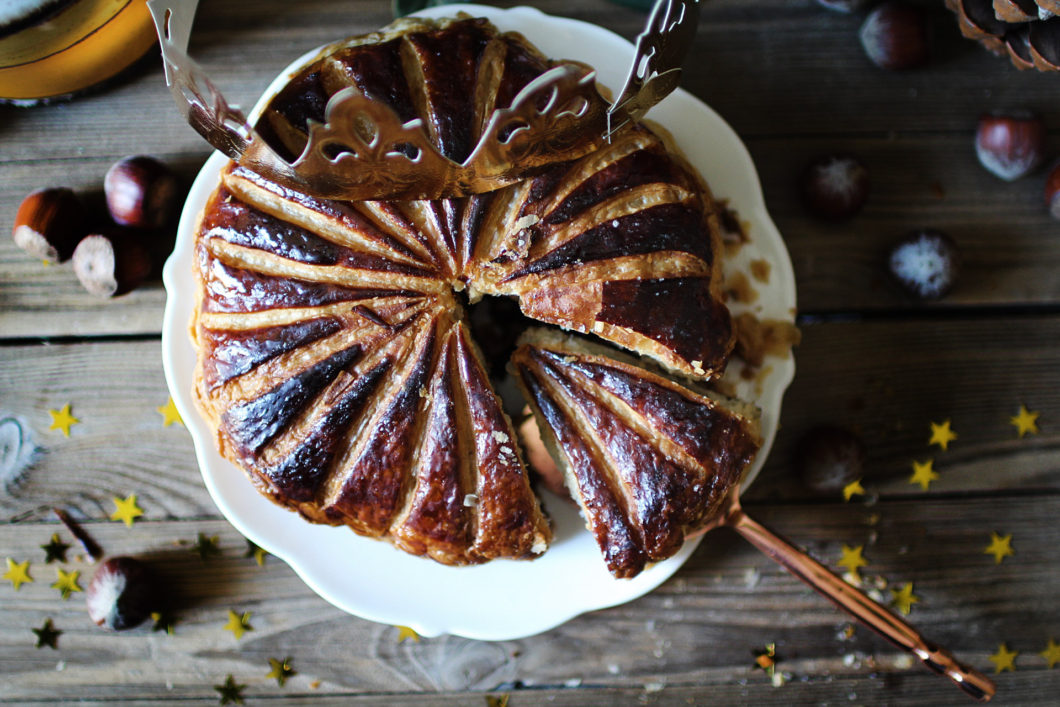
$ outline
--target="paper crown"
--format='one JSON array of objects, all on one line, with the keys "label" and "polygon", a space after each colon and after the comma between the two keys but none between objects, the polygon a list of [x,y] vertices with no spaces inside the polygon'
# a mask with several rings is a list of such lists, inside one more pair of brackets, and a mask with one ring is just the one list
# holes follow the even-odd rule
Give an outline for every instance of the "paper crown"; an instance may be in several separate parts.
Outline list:
[{"label": "paper crown", "polygon": [[421,119],[402,122],[393,109],[352,86],[330,95],[324,111],[324,122],[307,121],[308,137],[300,156],[289,162],[251,125],[243,113],[228,102],[199,65],[186,52],[198,0],[149,0],[148,4],[158,30],[168,86],[188,123],[218,150],[245,167],[278,184],[318,198],[351,200],[441,198],[491,191],[522,179],[547,164],[576,158],[591,151],[627,123],[637,120],[677,86],[681,63],[695,34],[700,0],[658,0],[636,45],[636,51],[622,94],[607,108],[595,88],[595,72],[582,64],[564,62],[524,85],[507,108],[495,109],[470,155],[460,163],[443,155],[429,137]]}]

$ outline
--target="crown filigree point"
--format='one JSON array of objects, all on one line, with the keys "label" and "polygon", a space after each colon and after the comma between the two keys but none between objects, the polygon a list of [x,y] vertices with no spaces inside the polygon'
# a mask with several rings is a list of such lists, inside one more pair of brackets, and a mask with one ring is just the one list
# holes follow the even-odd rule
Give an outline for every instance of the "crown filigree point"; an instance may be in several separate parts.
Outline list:
[{"label": "crown filigree point", "polygon": [[680,63],[694,34],[699,0],[659,0],[637,43],[637,52],[622,95],[612,106],[606,107],[595,88],[595,72],[580,63],[563,63],[538,76],[519,91],[508,108],[498,107],[490,116],[477,143],[463,162],[457,162],[440,153],[420,118],[403,123],[393,109],[351,86],[334,93],[326,103],[323,122],[309,120],[304,148],[294,161],[286,160],[224,96],[186,51],[198,0],[149,0],[148,4],[158,30],[168,85],[187,122],[218,150],[245,167],[281,185],[316,197],[334,199],[435,198],[491,191],[522,179],[537,167],[585,154],[627,123],[638,118],[676,86]]}]

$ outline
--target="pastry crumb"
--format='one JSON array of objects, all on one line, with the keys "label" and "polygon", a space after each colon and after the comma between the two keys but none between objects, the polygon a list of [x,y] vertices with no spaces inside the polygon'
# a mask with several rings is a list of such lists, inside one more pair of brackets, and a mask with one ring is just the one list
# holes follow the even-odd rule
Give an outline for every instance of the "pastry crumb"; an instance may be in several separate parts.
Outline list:
[{"label": "pastry crumb", "polygon": [[463,505],[466,507],[472,507],[478,504],[479,500],[479,496],[475,494],[466,494],[463,500]]}]

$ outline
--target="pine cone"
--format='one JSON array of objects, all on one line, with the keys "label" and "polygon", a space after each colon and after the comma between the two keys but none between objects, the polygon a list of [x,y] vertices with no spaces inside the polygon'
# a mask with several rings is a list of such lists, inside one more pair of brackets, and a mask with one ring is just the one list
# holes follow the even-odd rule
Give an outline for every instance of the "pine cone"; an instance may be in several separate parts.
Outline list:
[{"label": "pine cone", "polygon": [[1036,68],[1041,71],[1060,71],[1060,0],[946,0],[947,7],[957,14],[960,30],[966,37],[977,40],[997,55],[1008,54],[1013,64],[1020,69]]}]

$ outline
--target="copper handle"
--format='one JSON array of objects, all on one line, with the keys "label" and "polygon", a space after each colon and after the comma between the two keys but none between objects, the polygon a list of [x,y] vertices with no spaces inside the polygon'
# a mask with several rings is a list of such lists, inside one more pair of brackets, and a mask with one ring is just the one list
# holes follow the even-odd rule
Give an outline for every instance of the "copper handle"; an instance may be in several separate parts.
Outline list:
[{"label": "copper handle", "polygon": [[894,644],[911,652],[933,671],[946,676],[968,695],[980,701],[989,701],[997,689],[992,681],[981,673],[958,662],[950,653],[928,641],[906,622],[839,577],[785,539],[746,515],[737,505],[730,512],[725,522],[758,548],[808,585]]}]

